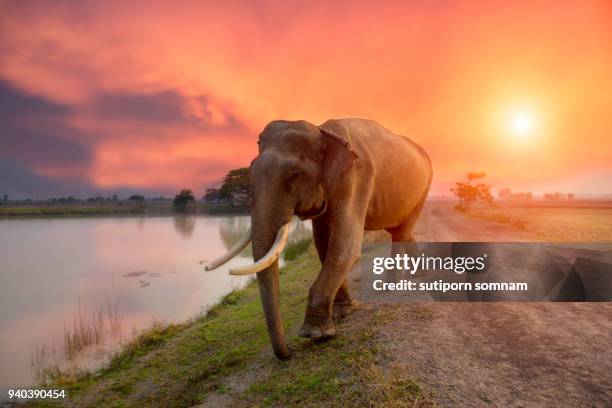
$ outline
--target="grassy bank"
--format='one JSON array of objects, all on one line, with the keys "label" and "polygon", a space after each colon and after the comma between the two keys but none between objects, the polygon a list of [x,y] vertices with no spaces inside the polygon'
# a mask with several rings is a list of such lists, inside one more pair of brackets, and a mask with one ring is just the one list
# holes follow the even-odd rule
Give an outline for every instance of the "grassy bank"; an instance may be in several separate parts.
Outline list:
[{"label": "grassy bank", "polygon": [[[54,217],[108,216],[115,215],[161,215],[178,214],[171,204],[147,204],[141,206],[125,203],[110,203],[108,204],[91,205],[79,204],[68,205],[56,204],[50,204],[6,206],[0,206],[0,218]],[[197,204],[186,213],[189,214],[248,214],[248,208],[232,206],[220,204]]]},{"label": "grassy bank", "polygon": [[[148,406],[185,407],[199,404],[242,406],[286,406],[298,404],[312,406],[337,406],[346,404],[364,406],[412,406],[417,399],[420,406],[429,406],[416,381],[396,375],[394,371],[380,368],[376,363],[384,355],[377,343],[377,322],[385,320],[385,312],[381,310],[360,310],[341,326],[340,334],[333,340],[319,345],[296,336],[302,320],[308,288],[321,266],[311,244],[306,251],[285,265],[281,272],[282,315],[287,329],[289,343],[295,354],[290,361],[277,361],[271,353],[256,283],[228,295],[205,316],[183,324],[154,328],[138,337],[113,359],[109,366],[97,372],[69,378],[58,373],[52,375],[46,387],[67,389],[67,400],[30,404],[34,406]],[[370,313],[366,318],[353,318],[361,313]]]},{"label": "grassy bank", "polygon": [[161,209],[151,209],[145,210],[127,205],[125,206],[96,206],[98,207],[78,206],[20,207],[0,207],[0,218],[40,217],[69,217],[90,216],[144,214],[143,213],[153,214],[170,213],[170,211],[165,211]]}]

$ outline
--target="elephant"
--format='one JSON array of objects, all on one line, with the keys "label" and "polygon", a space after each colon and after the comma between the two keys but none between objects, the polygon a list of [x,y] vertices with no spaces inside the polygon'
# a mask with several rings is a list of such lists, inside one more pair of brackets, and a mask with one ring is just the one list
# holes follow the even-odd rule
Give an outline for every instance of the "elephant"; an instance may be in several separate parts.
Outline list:
[{"label": "elephant", "polygon": [[356,303],[349,294],[346,277],[360,256],[364,230],[386,230],[391,234],[392,242],[414,242],[413,228],[427,197],[433,176],[431,160],[425,150],[407,137],[394,134],[375,121],[357,118],[329,119],[319,127],[304,120],[293,121],[277,120],[268,124],[259,135],[259,154],[251,163],[251,183],[253,191],[253,201],[251,211],[251,230],[226,254],[208,264],[206,269],[211,270],[223,264],[237,254],[252,240],[254,264],[230,270],[230,274],[241,275],[256,273],[266,322],[274,354],[280,359],[290,358],[280,314],[278,259],[287,241],[289,224],[295,214],[303,220],[312,219],[314,242],[322,267],[309,291],[305,317],[299,335],[317,340],[329,338],[336,334],[334,321],[344,317],[355,309]]}]

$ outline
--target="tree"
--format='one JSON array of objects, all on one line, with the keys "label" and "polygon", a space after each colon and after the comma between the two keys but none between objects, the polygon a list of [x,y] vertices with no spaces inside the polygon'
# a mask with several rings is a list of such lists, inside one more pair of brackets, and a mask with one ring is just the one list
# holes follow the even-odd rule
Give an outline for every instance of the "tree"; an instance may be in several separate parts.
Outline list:
[{"label": "tree", "polygon": [[202,198],[205,202],[210,203],[217,203],[221,201],[222,201],[221,195],[219,189],[212,188],[208,188]]},{"label": "tree", "polygon": [[545,200],[556,201],[560,201],[564,199],[565,199],[565,194],[557,191],[553,193],[545,193],[543,196]]},{"label": "tree", "polygon": [[4,194],[3,198],[3,202],[6,203],[9,201],[9,198],[7,194]]},{"label": "tree", "polygon": [[518,193],[513,193],[511,199],[515,201],[523,202],[527,202],[532,201],[534,195],[530,192],[520,192]]},{"label": "tree", "polygon": [[135,204],[136,206],[136,210],[139,212],[144,212],[145,206],[145,196],[141,195],[134,194],[129,197],[129,201]]},{"label": "tree", "polygon": [[519,192],[513,193],[510,188],[506,187],[507,188],[500,189],[497,194],[499,199],[504,201],[508,201],[523,202],[532,201],[534,195],[530,192]]},{"label": "tree", "polygon": [[576,196],[572,193],[567,193],[567,195],[566,195],[568,200],[573,200],[575,197]]},{"label": "tree", "polygon": [[242,206],[249,206],[252,201],[252,189],[250,183],[250,169],[247,167],[231,170],[230,170],[223,180],[222,185],[219,191],[220,198],[229,201],[231,205]]},{"label": "tree", "polygon": [[193,206],[195,202],[195,197],[193,194],[192,190],[188,189],[182,189],[175,197],[173,201],[174,208],[178,211],[185,211],[189,208]]},{"label": "tree", "polygon": [[506,187],[506,188],[501,189],[498,191],[498,195],[499,199],[504,200],[510,200],[512,197],[512,192],[510,188]]},{"label": "tree", "polygon": [[492,205],[493,201],[493,197],[490,191],[491,186],[478,181],[483,179],[486,175],[485,173],[475,173],[471,172],[466,174],[466,182],[456,182],[455,187],[450,189],[458,198],[459,201],[455,207],[457,210],[464,211],[477,201],[482,201]]},{"label": "tree", "polygon": [[129,198],[129,200],[138,204],[141,204],[145,202],[145,197],[142,195],[138,195],[134,194],[136,195],[131,195]]},{"label": "tree", "polygon": [[71,195],[72,196],[64,197],[57,198],[57,202],[60,203],[64,204],[69,203],[75,203],[79,201],[78,199]]}]

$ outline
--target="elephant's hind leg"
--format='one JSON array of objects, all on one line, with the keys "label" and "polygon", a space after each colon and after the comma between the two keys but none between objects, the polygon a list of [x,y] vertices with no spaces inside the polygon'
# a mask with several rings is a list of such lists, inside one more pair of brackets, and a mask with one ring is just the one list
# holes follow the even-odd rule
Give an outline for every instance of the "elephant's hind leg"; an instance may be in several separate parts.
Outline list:
[{"label": "elephant's hind leg", "polygon": [[[406,254],[410,256],[418,256],[418,247],[412,233],[412,225],[406,224],[386,230],[391,234],[392,240],[390,253],[390,257],[394,258],[398,255],[402,256]],[[400,282],[401,280],[406,278],[404,269],[390,269],[385,272],[384,280],[388,282]]]},{"label": "elephant's hind leg", "polygon": [[413,235],[413,223],[404,223],[397,227],[388,229],[386,230],[391,234],[394,256],[396,252],[397,253],[404,254],[417,255],[418,251],[418,247],[415,239]]},{"label": "elephant's hind leg", "polygon": [[[410,216],[401,224],[399,226],[387,229],[387,230],[391,235],[392,240],[391,257],[395,257],[397,255],[402,255],[406,254],[412,257],[419,256],[420,251],[413,234],[414,227],[423,207],[426,197],[424,197],[415,208]],[[398,271],[392,270],[388,272],[387,280],[391,282],[397,282],[404,278],[404,271]]]}]

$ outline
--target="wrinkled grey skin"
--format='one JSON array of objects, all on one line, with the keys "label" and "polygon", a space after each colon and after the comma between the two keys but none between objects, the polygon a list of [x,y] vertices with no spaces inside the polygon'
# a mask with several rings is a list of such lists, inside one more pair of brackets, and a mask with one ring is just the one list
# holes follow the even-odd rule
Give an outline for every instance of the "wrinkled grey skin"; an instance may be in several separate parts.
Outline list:
[{"label": "wrinkled grey skin", "polygon": [[[412,229],[424,203],[432,178],[431,162],[423,149],[406,137],[395,135],[374,121],[359,119],[333,119],[318,127],[305,121],[274,121],[267,125],[259,137],[259,156],[251,163],[251,178],[254,194],[252,213],[252,236],[253,256],[256,261],[265,255],[271,246],[280,227],[296,215],[304,219],[312,218],[314,241],[323,267],[310,289],[305,318],[299,336],[320,339],[335,335],[334,317],[338,319],[351,312],[356,306],[349,294],[345,280],[347,273],[359,258],[364,230],[388,230],[394,242],[413,242]],[[257,274],[266,321],[275,355],[282,360],[291,355],[286,343],[279,305],[278,262]]]}]

